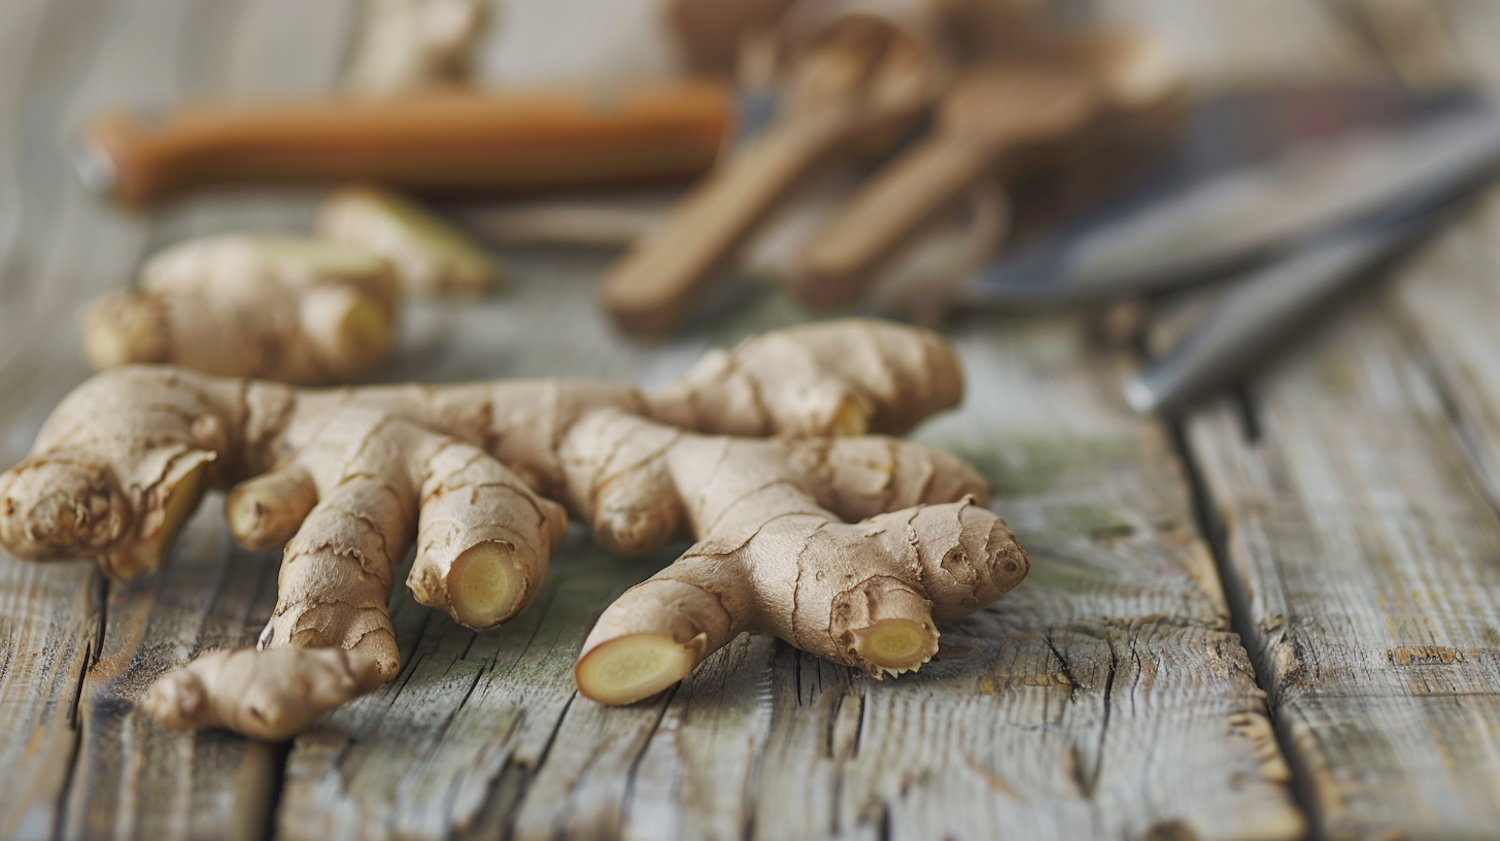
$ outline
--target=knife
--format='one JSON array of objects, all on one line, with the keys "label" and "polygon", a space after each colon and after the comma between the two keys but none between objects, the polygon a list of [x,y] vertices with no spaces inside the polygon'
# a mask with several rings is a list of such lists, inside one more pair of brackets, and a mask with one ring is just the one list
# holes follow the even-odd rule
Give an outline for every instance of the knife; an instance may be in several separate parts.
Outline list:
[{"label": "knife", "polygon": [[614,90],[540,90],[497,93],[457,88],[383,100],[337,99],[294,102],[209,103],[182,107],[155,119],[131,113],[109,115],[90,124],[74,139],[71,151],[75,167],[87,186],[129,204],[145,204],[194,187],[245,182],[314,183],[369,181],[421,193],[493,193],[530,194],[574,188],[689,181],[711,167],[734,120],[735,100],[731,85],[706,79]]},{"label": "knife", "polygon": [[1159,359],[1124,384],[1124,395],[1132,408],[1142,414],[1174,414],[1248,370],[1301,333],[1324,306],[1433,233],[1448,215],[1433,209],[1350,231],[1336,232],[1300,247],[1283,259],[1234,279],[1201,322]]},{"label": "knife", "polygon": [[1465,89],[1418,95],[1392,85],[1348,88],[1282,89],[1228,94],[1199,105],[1185,140],[1140,186],[1109,202],[1051,236],[1024,245],[953,291],[952,303],[969,308],[1051,307],[1095,303],[1123,296],[1163,292],[1264,261],[1289,244],[1307,240],[1428,190],[1441,193],[1493,155],[1495,119],[1477,95]]},{"label": "knife", "polygon": [[1346,290],[1379,274],[1379,269],[1422,242],[1452,216],[1451,210],[1493,178],[1500,166],[1500,116],[1484,110],[1439,120],[1420,135],[1430,141],[1425,158],[1412,158],[1410,166],[1429,177],[1390,202],[1352,221],[1306,238],[1282,252],[1264,266],[1235,276],[1204,318],[1172,348],[1124,386],[1126,399],[1137,412],[1174,414],[1220,385],[1242,374],[1307,327],[1309,321]]}]

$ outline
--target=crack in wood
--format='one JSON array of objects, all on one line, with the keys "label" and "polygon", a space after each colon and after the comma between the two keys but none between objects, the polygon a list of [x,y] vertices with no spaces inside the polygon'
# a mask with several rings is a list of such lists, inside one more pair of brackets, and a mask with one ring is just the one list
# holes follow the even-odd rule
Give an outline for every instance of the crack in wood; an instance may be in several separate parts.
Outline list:
[{"label": "crack in wood", "polygon": [[[792,670],[794,691],[793,694],[799,707],[803,706],[802,681],[802,653],[799,649],[792,648],[793,665]],[[786,643],[778,643],[783,645]]]},{"label": "crack in wood", "polygon": [[625,782],[620,809],[620,822],[622,827],[628,825],[630,813],[640,766],[663,722],[681,686],[679,682],[667,690],[664,696],[657,716],[643,741],[640,749],[631,760],[625,774]]},{"label": "crack in wood", "polygon": [[1253,446],[1261,440],[1264,432],[1260,416],[1260,410],[1253,393],[1248,383],[1239,383],[1232,389],[1232,393],[1237,411],[1237,416],[1240,422],[1242,433],[1247,444]]},{"label": "crack in wood", "polygon": [[1084,797],[1092,798],[1097,788],[1104,764],[1105,750],[1112,715],[1114,682],[1117,674],[1118,660],[1112,640],[1106,640],[1109,652],[1109,664],[1102,694],[1102,718],[1093,766],[1089,775],[1087,784],[1084,788]]},{"label": "crack in wood", "polygon": [[[1188,442],[1185,428],[1181,422],[1174,422],[1169,426],[1173,448],[1190,491],[1190,500],[1195,521],[1217,569],[1229,616],[1231,630],[1247,653],[1252,677],[1266,696],[1267,717],[1272,723],[1277,745],[1283,757],[1287,758],[1290,771],[1289,790],[1301,815],[1317,815],[1315,805],[1317,801],[1312,780],[1301,763],[1289,736],[1279,722],[1278,707],[1279,687],[1266,661],[1268,652],[1261,646],[1267,638],[1256,633],[1255,614],[1242,579],[1229,556],[1227,523],[1221,518],[1205,476]],[[1318,838],[1321,830],[1315,823],[1311,832]],[[1263,435],[1263,427],[1256,427]]]},{"label": "crack in wood", "polygon": [[1069,702],[1075,701],[1079,684],[1068,663],[1057,647],[1051,635],[1047,634],[1043,638],[1047,646],[1058,661],[1060,673],[1068,680],[1068,698]]},{"label": "crack in wood", "polygon": [[65,838],[69,803],[80,771],[79,766],[83,756],[84,726],[82,709],[85,687],[91,672],[102,654],[105,639],[108,610],[108,596],[111,586],[110,580],[97,569],[92,572],[90,580],[91,616],[96,620],[94,637],[86,644],[69,711],[69,728],[72,734],[66,766],[67,770],[55,806],[53,826],[53,839]]}]

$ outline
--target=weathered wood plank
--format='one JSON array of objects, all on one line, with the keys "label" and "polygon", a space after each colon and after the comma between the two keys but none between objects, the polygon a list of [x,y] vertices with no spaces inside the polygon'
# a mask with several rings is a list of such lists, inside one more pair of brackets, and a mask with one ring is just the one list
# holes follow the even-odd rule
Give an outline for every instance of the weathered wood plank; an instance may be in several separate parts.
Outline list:
[{"label": "weathered wood plank", "polygon": [[[5,129],[0,145],[0,231],[0,395],[0,421],[8,433],[0,438],[0,456],[10,463],[24,451],[46,411],[37,396],[54,389],[66,390],[77,366],[54,364],[54,355],[44,351],[30,355],[36,327],[27,321],[61,290],[47,288],[49,281],[66,288],[72,281],[48,271],[61,197],[54,184],[62,165],[55,153],[69,94],[79,86],[100,46],[113,7],[93,4],[89,15],[79,3],[15,3],[5,6],[6,46],[0,58],[0,107]],[[0,553],[0,638],[4,665],[0,672],[0,704],[4,725],[0,753],[9,783],[0,790],[0,834],[14,839],[54,837],[78,747],[79,695],[85,673],[98,653],[106,590],[99,573],[83,565],[22,565]]]},{"label": "weathered wood plank", "polygon": [[[93,655],[102,611],[102,580],[86,568],[21,566],[0,558],[0,715],[7,738],[0,742],[0,765],[7,769],[8,784],[0,790],[0,836],[11,838],[45,837],[51,835],[76,746],[76,694],[82,675]],[[59,28],[68,11],[62,3],[14,2],[0,7],[0,144],[0,360],[12,350],[16,327],[32,292],[25,254],[14,247],[22,218],[17,154],[26,143],[19,129],[20,121],[32,116],[21,103],[45,73],[62,82],[77,75],[95,34],[81,28],[64,34]],[[47,67],[38,58],[39,50],[70,48],[75,61]],[[8,436],[0,438],[0,453],[14,451]]]},{"label": "weathered wood plank", "polygon": [[1225,528],[1225,543],[1252,615],[1253,631],[1248,644],[1272,690],[1273,709],[1307,773],[1323,827],[1331,837],[1368,837],[1389,831],[1416,838],[1468,837],[1500,825],[1493,793],[1500,784],[1500,756],[1489,749],[1500,730],[1494,693],[1500,689],[1500,524],[1424,368],[1378,310],[1367,302],[1323,340],[1253,386],[1258,440],[1246,440],[1237,407],[1220,405],[1195,415],[1188,424],[1189,440]]},{"label": "weathered wood plank", "polygon": [[64,835],[72,837],[130,837],[147,839],[264,838],[283,752],[272,746],[248,741],[223,732],[167,734],[135,703],[159,674],[205,648],[250,646],[274,607],[278,558],[275,552],[247,553],[229,544],[219,510],[209,506],[188,525],[165,572],[146,580],[110,585],[99,649],[82,685],[79,705],[80,743],[64,818]]},{"label": "weathered wood plank", "polygon": [[1192,0],[1097,0],[1092,4],[1096,19],[1155,33],[1198,88],[1211,89],[1272,82],[1366,78],[1386,66],[1361,32],[1350,25],[1350,13],[1336,0],[1313,2],[1306,0],[1217,0],[1203,3]]},{"label": "weathered wood plank", "polygon": [[[166,573],[143,581],[109,586],[85,564],[31,565],[0,557],[6,667],[0,693],[8,724],[0,753],[25,783],[0,793],[0,835],[21,838],[99,836],[162,838],[265,837],[284,752],[222,734],[168,735],[132,706],[153,677],[205,647],[250,644],[274,605],[276,553],[250,555],[230,546],[216,510],[202,512],[182,538]],[[183,0],[137,0],[106,9],[91,3],[50,3],[24,83],[26,105],[7,119],[5,175],[14,177],[12,238],[6,243],[6,345],[0,348],[0,422],[6,430],[0,449],[7,464],[19,460],[52,405],[87,374],[79,362],[72,311],[83,299],[125,284],[153,238],[153,217],[123,214],[85,193],[58,152],[61,138],[102,107],[169,104],[181,92],[285,82],[290,68],[332,67],[326,56],[280,64],[262,78],[222,69],[226,46],[275,29],[212,25],[222,13],[255,23],[254,7]],[[209,198],[175,206],[161,231],[191,230],[204,212],[224,231],[270,216],[268,205],[310,213],[309,199],[265,197],[246,201]],[[326,4],[278,22],[305,49],[322,41],[341,45],[347,4]],[[326,86],[326,77],[303,82]]]},{"label": "weathered wood plank", "polygon": [[[918,675],[877,683],[769,640],[742,638],[665,696],[628,708],[603,708],[573,695],[571,664],[594,613],[653,564],[611,561],[579,543],[557,559],[545,603],[510,627],[477,636],[397,595],[393,601],[407,663],[400,680],[330,716],[327,727],[298,739],[290,756],[277,834],[290,839],[357,833],[367,837],[559,837],[993,837],[1062,838],[1192,832],[1202,838],[1292,838],[1303,830],[1246,656],[1228,627],[1212,559],[1193,535],[1186,491],[1162,427],[1133,419],[1115,394],[1124,359],[1090,350],[1077,323],[983,323],[957,336],[970,376],[971,398],[963,411],[929,426],[922,437],[974,460],[997,482],[998,503],[1034,557],[1032,579],[982,616],[944,628],[944,651]],[[687,365],[707,336],[653,351],[613,339],[586,294],[600,258],[523,253],[512,260],[519,283],[512,293],[468,308],[425,311],[453,341],[437,360],[411,361],[404,374],[559,372],[657,378]],[[782,299],[770,297],[723,330],[722,341],[802,317]]]},{"label": "weathered wood plank", "polygon": [[1496,280],[1500,265],[1500,251],[1495,237],[1500,228],[1500,191],[1491,190],[1479,198],[1470,214],[1442,234],[1392,287],[1389,310],[1440,379],[1443,400],[1451,402],[1458,423],[1492,498],[1500,502],[1500,343],[1497,339],[1493,315],[1500,304],[1500,284]]},{"label": "weathered wood plank", "polygon": [[[78,759],[66,809],[64,835],[151,838],[264,838],[269,826],[285,751],[221,733],[166,733],[134,704],[156,676],[207,648],[251,645],[274,607],[278,552],[246,553],[227,539],[217,495],[211,497],[180,541],[165,572],[147,580],[111,585],[100,651],[82,686],[80,712],[83,725]],[[149,91],[111,97],[110,103],[149,101],[184,91],[205,93],[204,80],[218,80],[234,91],[285,87],[300,69],[306,86],[326,86],[335,61],[321,54],[265,62],[249,73],[230,61],[245,52],[270,57],[288,48],[336,53],[343,41],[347,3],[327,3],[293,16],[280,4],[245,4],[226,7],[194,0],[157,0],[119,25],[139,29],[126,37],[127,50],[156,49],[164,75],[134,82]],[[209,195],[176,204],[139,246],[156,247],[210,227],[218,231],[262,229],[265,218],[309,216],[312,203],[310,195]],[[233,13],[233,26],[215,25],[225,11]],[[104,56],[99,72],[118,72]],[[122,266],[127,277],[139,256]],[[140,61],[129,51],[118,61]]]},{"label": "weathered wood plank", "polygon": [[376,694],[355,701],[330,715],[328,727],[300,737],[294,744],[279,821],[279,836],[287,838],[329,838],[354,833],[366,837],[431,837],[475,828],[489,797],[503,797],[516,778],[536,773],[548,756],[553,730],[573,702],[572,660],[593,618],[620,588],[618,581],[645,574],[650,568],[606,558],[577,533],[556,559],[547,588],[532,610],[504,628],[482,634],[466,631],[415,603],[403,589],[392,597],[404,660],[403,674]]},{"label": "weathered wood plank", "polygon": [[[1390,290],[1363,297],[1313,341],[1253,380],[1243,401],[1224,400],[1193,415],[1185,425],[1190,452],[1203,472],[1238,591],[1248,612],[1246,643],[1270,693],[1275,719],[1306,784],[1316,823],[1328,837],[1484,838],[1500,823],[1492,794],[1500,784],[1495,693],[1500,685],[1496,654],[1500,583],[1493,560],[1500,554],[1500,523],[1473,466],[1495,463],[1474,429],[1484,426],[1496,358],[1493,330],[1481,320],[1494,307],[1493,266],[1483,255],[1491,224],[1467,222],[1409,264]],[[1473,39],[1496,21],[1476,19],[1447,33],[1432,31],[1434,8],[1480,18],[1492,13],[1470,3],[1420,9],[1398,2],[1333,2],[1325,5],[1363,38],[1379,65],[1415,81],[1438,79],[1463,61],[1433,53]],[[1403,38],[1389,24],[1404,4],[1418,19]]]},{"label": "weathered wood plank", "polygon": [[78,746],[77,698],[84,674],[95,654],[103,619],[104,580],[97,572],[76,565],[63,568],[20,564],[5,557],[0,562],[0,659],[0,717],[5,724],[0,753],[10,783],[0,788],[0,834],[12,839],[52,838]]}]

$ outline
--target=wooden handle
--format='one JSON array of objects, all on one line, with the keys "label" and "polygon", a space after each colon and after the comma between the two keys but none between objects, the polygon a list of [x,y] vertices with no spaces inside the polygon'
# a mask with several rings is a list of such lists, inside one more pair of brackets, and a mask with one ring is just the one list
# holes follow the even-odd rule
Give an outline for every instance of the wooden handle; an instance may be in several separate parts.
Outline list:
[{"label": "wooden handle", "polygon": [[958,137],[939,135],[930,138],[881,172],[826,226],[812,237],[802,253],[792,284],[795,296],[811,306],[827,308],[841,307],[855,298],[885,261],[902,249],[941,213],[958,203],[995,157],[995,150],[987,145],[972,143]]},{"label": "wooden handle", "polygon": [[181,190],[213,184],[260,181],[293,182],[369,181],[421,192],[534,192],[561,188],[689,179],[711,167],[732,117],[732,95],[726,84],[704,81],[617,92],[543,91],[509,94],[454,90],[379,101],[338,100],[313,102],[208,106],[182,109],[155,123],[119,115],[96,122],[84,136],[85,163],[110,192],[127,202],[144,203]]},{"label": "wooden handle", "polygon": [[662,333],[674,328],[697,302],[707,281],[732,258],[748,237],[831,146],[829,132],[793,123],[766,132],[690,193],[655,232],[622,259],[606,278],[604,288],[607,308],[624,329],[639,333]]}]

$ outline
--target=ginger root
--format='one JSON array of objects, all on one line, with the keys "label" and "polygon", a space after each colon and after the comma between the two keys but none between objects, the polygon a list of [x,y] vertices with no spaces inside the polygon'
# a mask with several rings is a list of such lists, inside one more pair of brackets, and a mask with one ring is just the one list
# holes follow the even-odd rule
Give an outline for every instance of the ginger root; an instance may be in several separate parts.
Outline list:
[{"label": "ginger root", "polygon": [[[898,432],[959,400],[962,380],[952,350],[927,330],[852,319],[780,331],[713,354],[663,388],[644,393],[628,385],[550,380],[312,390],[272,382],[214,377],[165,366],[127,366],[98,375],[71,393],[44,426],[28,459],[0,476],[0,544],[22,559],[45,560],[92,556],[110,576],[131,577],[157,569],[176,530],[206,489],[233,487],[224,502],[231,535],[250,548],[287,541],[274,614],[261,639],[262,656],[288,648],[338,648],[368,664],[378,682],[394,676],[400,664],[387,604],[398,562],[414,541],[418,552],[407,583],[417,598],[475,629],[490,627],[524,610],[539,590],[552,551],[566,529],[565,502],[592,524],[601,544],[622,552],[649,552],[683,531],[701,540],[688,555],[626,598],[659,602],[663,586],[696,588],[680,608],[612,609],[592,637],[578,675],[592,697],[618,702],[664,687],[741,629],[778,634],[796,645],[873,672],[915,668],[932,653],[931,619],[977,609],[1024,575],[1025,561],[996,517],[974,505],[985,485],[967,465],[919,445],[878,437],[826,438],[875,430]],[[164,714],[173,721],[267,735],[293,725],[256,723],[243,699],[316,693],[295,680],[302,661],[282,658],[202,667],[196,677],[165,677],[154,710],[212,710]],[[663,639],[678,647],[671,669],[639,652]],[[317,710],[339,695],[325,692],[301,707],[281,700],[281,710]],[[700,605],[715,592],[723,600],[716,615]],[[301,722],[303,713],[283,712],[277,722]],[[782,436],[768,442],[733,435]]]},{"label": "ginger root", "polygon": [[212,374],[261,378],[301,384],[327,384],[358,379],[373,372],[392,352],[402,292],[482,294],[498,277],[498,263],[441,220],[396,195],[355,186],[334,192],[323,202],[318,221],[318,238],[229,235],[208,237],[171,246],[145,262],[136,288],[93,301],[83,309],[84,357],[98,371],[133,363],[171,363]]},{"label": "ginger root", "polygon": [[744,436],[862,434],[869,431],[901,435],[927,416],[958,403],[964,390],[961,370],[951,349],[936,333],[855,319],[781,330],[747,340],[729,351],[712,350],[692,369],[657,392],[646,395],[652,417],[681,428]]},{"label": "ginger root", "polygon": [[575,427],[563,449],[574,506],[586,512],[600,544],[628,552],[636,541],[654,545],[660,525],[686,518],[699,542],[671,566],[630,590],[605,611],[584,644],[574,675],[583,695],[604,704],[631,703],[666,689],[738,634],[749,631],[777,636],[798,648],[861,669],[874,677],[916,669],[936,652],[938,634],[932,620],[966,615],[998,598],[1025,577],[1029,562],[1001,518],[975,503],[988,500],[986,482],[964,463],[918,444],[874,436],[768,441],[689,434],[616,411],[592,412]]},{"label": "ginger root", "polygon": [[324,240],[362,247],[385,258],[392,264],[403,287],[407,292],[434,293],[456,293],[473,296],[486,292],[499,276],[499,265],[492,257],[426,210],[390,192],[368,187],[349,187],[334,192],[321,204],[316,233]]},{"label": "ginger root", "polygon": [[371,98],[399,95],[467,81],[472,69],[473,53],[484,31],[487,20],[484,6],[477,0],[364,0],[363,19],[354,54],[344,78],[344,86],[354,94]]},{"label": "ginger root", "polygon": [[[283,740],[305,729],[318,715],[376,687],[382,682],[372,661],[355,652],[326,648],[285,648],[262,652],[218,650],[207,652],[153,684],[141,703],[163,727],[174,730],[220,727],[263,740]],[[244,687],[244,694],[228,695],[213,690],[220,686]]]},{"label": "ginger root", "polygon": [[213,236],[171,246],[150,259],[141,269],[138,287],[94,301],[83,312],[84,358],[98,370],[144,362],[175,363],[213,374],[254,377],[301,383],[342,381],[366,375],[384,361],[393,346],[399,294],[396,278],[385,260],[364,248],[312,239],[285,237]]}]

